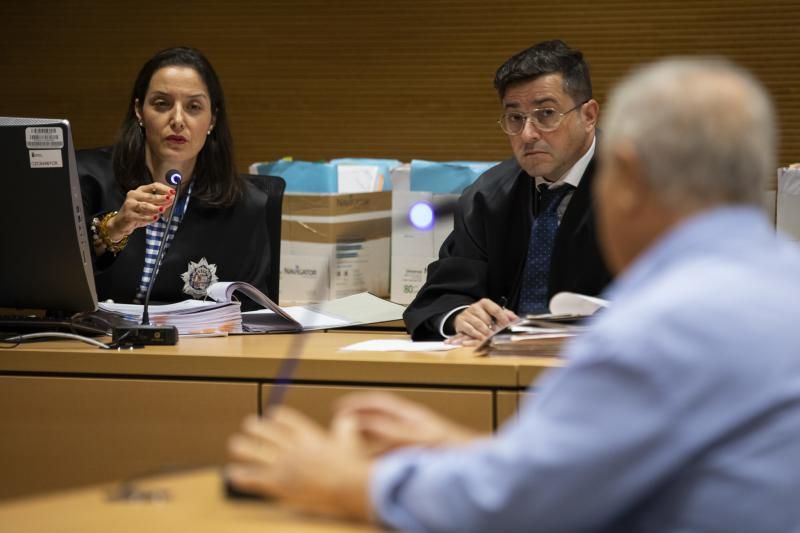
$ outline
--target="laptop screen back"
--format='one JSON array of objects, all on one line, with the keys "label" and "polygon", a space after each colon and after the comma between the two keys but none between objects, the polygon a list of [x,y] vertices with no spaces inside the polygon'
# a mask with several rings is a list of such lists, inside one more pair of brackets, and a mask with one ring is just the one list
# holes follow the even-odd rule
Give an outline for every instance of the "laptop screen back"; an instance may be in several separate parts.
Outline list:
[{"label": "laptop screen back", "polygon": [[86,219],[84,213],[69,121],[64,120],[0,117],[0,200],[4,204],[0,208],[0,308],[44,309],[52,312],[67,313],[96,310],[97,302]]}]

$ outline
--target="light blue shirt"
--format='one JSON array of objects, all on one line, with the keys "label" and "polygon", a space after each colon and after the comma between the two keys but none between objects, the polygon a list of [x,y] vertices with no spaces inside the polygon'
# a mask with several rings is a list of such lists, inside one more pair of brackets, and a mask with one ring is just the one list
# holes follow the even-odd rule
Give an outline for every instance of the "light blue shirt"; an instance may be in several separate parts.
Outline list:
[{"label": "light blue shirt", "polygon": [[532,390],[532,399],[524,404],[517,418],[502,427],[497,436],[465,447],[442,450],[405,449],[383,457],[375,464],[369,494],[381,520],[403,531],[481,531],[766,532],[800,532],[800,253],[795,245],[776,237],[774,229],[754,207],[721,208],[695,217],[675,229],[644,253],[609,289],[606,295],[614,304],[593,320],[592,328],[565,349],[566,367],[548,373]]}]

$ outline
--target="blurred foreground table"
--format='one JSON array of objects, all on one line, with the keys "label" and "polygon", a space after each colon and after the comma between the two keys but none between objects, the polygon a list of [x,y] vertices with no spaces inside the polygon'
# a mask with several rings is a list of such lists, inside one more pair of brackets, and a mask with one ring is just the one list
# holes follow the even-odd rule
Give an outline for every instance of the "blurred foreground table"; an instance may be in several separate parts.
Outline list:
[{"label": "blurred foreground table", "polygon": [[403,333],[377,332],[315,332],[299,334],[253,335],[210,338],[182,338],[177,346],[149,346],[138,350],[107,351],[74,341],[40,342],[0,351],[0,467],[4,481],[0,486],[0,499],[87,485],[171,469],[220,464],[226,459],[225,443],[247,413],[261,413],[285,359],[296,356],[300,359],[283,401],[326,425],[340,396],[356,391],[377,390],[391,391],[427,405],[478,431],[490,432],[516,411],[518,401],[528,384],[548,367],[561,364],[554,358],[478,357],[469,349],[429,353],[340,351],[344,346],[369,339],[408,339]]},{"label": "blurred foreground table", "polygon": [[[342,521],[316,518],[297,514],[276,504],[252,500],[229,500],[224,497],[219,471],[214,469],[204,469],[196,471],[136,481],[130,485],[110,484],[21,499],[14,499],[0,502],[0,530],[5,532],[24,533],[56,532],[61,533],[93,533],[97,532],[134,533],[188,532],[199,533],[247,533],[252,532],[315,533],[372,532],[380,529]],[[127,500],[118,498],[121,493],[128,494]]]}]

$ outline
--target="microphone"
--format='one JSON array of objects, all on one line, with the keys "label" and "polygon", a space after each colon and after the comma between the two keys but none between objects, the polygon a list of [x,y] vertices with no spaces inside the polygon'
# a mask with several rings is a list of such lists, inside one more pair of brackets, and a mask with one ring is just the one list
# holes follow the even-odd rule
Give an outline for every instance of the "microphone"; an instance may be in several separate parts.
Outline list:
[{"label": "microphone", "polygon": [[416,230],[426,231],[430,230],[434,227],[437,218],[453,215],[458,210],[458,197],[433,202],[421,201],[413,203],[408,210],[408,221]]},{"label": "microphone", "polygon": [[178,203],[180,192],[180,185],[182,181],[182,176],[179,170],[171,169],[166,172],[165,178],[167,183],[174,186],[176,191],[174,200],[169,212],[167,219],[167,223],[160,243],[157,257],[155,263],[153,273],[150,279],[144,301],[141,325],[150,325],[148,312],[150,295],[153,286],[158,273],[165,249],[166,243],[173,221],[173,213]]},{"label": "microphone", "polygon": [[171,169],[166,172],[165,179],[167,183],[175,187],[175,198],[167,216],[167,223],[159,245],[158,253],[148,285],[143,305],[142,320],[140,325],[129,327],[116,327],[112,329],[112,342],[116,343],[121,342],[137,345],[173,345],[178,343],[178,329],[174,326],[151,326],[149,318],[149,303],[151,291],[156,279],[166,247],[166,242],[173,223],[173,214],[180,196],[180,185],[183,179],[180,170]]},{"label": "microphone", "polygon": [[[165,178],[168,184],[172,185],[178,188],[182,181],[182,175],[179,170],[172,169],[166,172]],[[173,202],[173,206],[175,205]]]}]

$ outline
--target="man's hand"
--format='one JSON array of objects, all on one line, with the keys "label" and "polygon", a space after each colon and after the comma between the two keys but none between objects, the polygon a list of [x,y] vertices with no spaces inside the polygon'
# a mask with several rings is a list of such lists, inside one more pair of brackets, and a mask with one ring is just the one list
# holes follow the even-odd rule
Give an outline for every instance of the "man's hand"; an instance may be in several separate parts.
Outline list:
[{"label": "man's hand", "polygon": [[411,445],[433,447],[462,444],[479,437],[475,432],[447,419],[426,407],[393,394],[381,392],[363,392],[346,395],[338,401],[336,420],[341,418],[354,420],[361,434],[365,448],[370,455],[379,455],[395,448]]},{"label": "man's hand", "polygon": [[516,314],[487,298],[483,298],[457,314],[453,324],[457,335],[445,342],[469,346],[478,344],[496,330],[504,327],[517,318]]},{"label": "man's hand", "polygon": [[300,413],[287,407],[277,407],[268,418],[260,418],[254,415],[246,418],[240,433],[230,438],[228,448],[234,462],[228,466],[226,473],[234,486],[241,490],[280,498],[288,505],[303,511],[367,521],[370,515],[368,484],[371,463],[362,450],[354,419],[343,416],[336,419],[328,432]]}]

